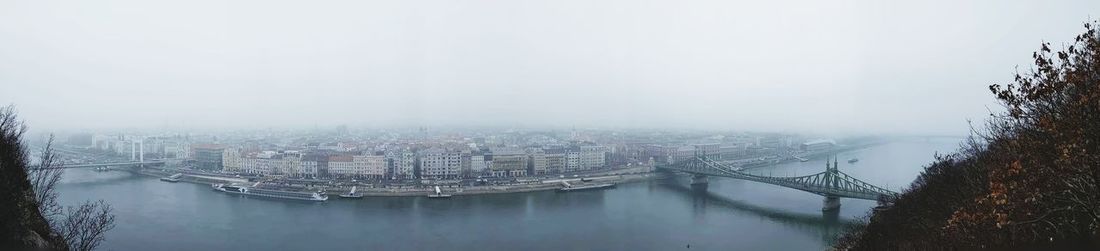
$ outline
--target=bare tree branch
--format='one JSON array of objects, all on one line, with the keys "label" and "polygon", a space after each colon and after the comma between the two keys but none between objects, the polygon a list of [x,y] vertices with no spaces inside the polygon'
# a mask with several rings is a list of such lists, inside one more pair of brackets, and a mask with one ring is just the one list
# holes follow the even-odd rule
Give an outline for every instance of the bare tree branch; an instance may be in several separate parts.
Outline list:
[{"label": "bare tree branch", "polygon": [[72,250],[88,251],[93,250],[105,239],[105,233],[114,227],[115,216],[111,213],[113,209],[106,203],[101,200],[94,202],[88,202],[76,207],[69,207],[66,211],[66,217],[60,222],[58,230],[67,242]]},{"label": "bare tree branch", "polygon": [[40,155],[38,168],[32,168],[28,171],[30,180],[34,189],[36,199],[39,203],[39,210],[43,216],[50,220],[52,225],[55,217],[62,213],[63,207],[58,204],[57,199],[58,195],[55,189],[56,185],[60,182],[63,172],[62,165],[58,154],[54,152],[52,147],[55,137],[51,134],[47,143]]}]

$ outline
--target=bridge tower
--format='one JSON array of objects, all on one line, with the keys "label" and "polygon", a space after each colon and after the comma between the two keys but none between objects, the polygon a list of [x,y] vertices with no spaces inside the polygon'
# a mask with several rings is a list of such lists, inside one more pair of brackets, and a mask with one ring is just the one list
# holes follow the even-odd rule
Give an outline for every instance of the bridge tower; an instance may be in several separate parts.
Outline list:
[{"label": "bridge tower", "polygon": [[143,161],[144,157],[144,144],[143,140],[145,139],[135,140],[131,140],[131,159],[129,160],[133,161],[136,160],[140,162],[145,162]]},{"label": "bridge tower", "polygon": [[[828,191],[839,187],[840,181],[838,167],[837,157],[834,155],[833,163],[831,168],[827,159],[826,164],[826,171],[823,177]],[[822,211],[838,211],[841,205],[840,201],[838,196],[832,195],[827,193],[824,198],[823,203]]]},{"label": "bridge tower", "polygon": [[[697,157],[691,161],[689,165],[696,165],[695,168],[702,169],[708,168],[705,162],[698,160],[707,160],[711,158],[711,153],[716,151],[710,151],[702,145],[696,145],[694,155]],[[691,188],[696,191],[705,192],[709,185],[709,180],[707,175],[701,174],[692,174],[691,179]]]}]

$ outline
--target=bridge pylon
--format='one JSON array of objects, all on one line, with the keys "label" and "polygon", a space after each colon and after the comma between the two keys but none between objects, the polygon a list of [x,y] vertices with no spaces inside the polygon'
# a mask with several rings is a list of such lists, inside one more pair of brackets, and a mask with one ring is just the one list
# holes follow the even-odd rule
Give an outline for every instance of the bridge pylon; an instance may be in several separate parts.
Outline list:
[{"label": "bridge pylon", "polygon": [[708,176],[699,174],[693,174],[691,178],[691,186],[693,190],[702,191],[706,191],[709,185],[709,183]]},{"label": "bridge pylon", "polygon": [[840,200],[840,198],[835,196],[825,196],[823,203],[822,211],[839,211],[841,205]]}]

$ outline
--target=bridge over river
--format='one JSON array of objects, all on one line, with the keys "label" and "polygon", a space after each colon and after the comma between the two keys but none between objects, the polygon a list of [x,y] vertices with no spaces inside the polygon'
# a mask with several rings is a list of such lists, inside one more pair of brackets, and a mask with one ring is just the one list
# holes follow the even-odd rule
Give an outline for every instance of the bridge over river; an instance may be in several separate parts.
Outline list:
[{"label": "bridge over river", "polygon": [[688,160],[665,165],[658,165],[656,169],[692,174],[692,187],[705,189],[707,184],[707,177],[713,176],[745,180],[787,187],[820,195],[825,197],[822,210],[838,210],[840,206],[839,198],[848,198],[870,200],[877,200],[881,198],[896,197],[898,193],[862,181],[839,171],[837,161],[833,159],[832,166],[827,160],[825,171],[811,175],[787,177],[766,176],[752,174],[744,172],[739,168],[724,164],[704,155],[700,155]]}]

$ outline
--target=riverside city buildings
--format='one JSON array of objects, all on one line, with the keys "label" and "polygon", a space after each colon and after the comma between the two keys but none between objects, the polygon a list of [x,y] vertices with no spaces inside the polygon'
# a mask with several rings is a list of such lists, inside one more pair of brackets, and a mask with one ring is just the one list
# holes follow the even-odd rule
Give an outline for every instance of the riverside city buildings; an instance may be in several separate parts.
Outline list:
[{"label": "riverside city buildings", "polygon": [[439,148],[432,148],[426,150],[420,151],[419,157],[420,161],[421,178],[442,179],[452,179],[459,178],[462,172],[463,162],[463,157],[461,152]]},{"label": "riverside city buildings", "polygon": [[241,154],[238,149],[226,149],[223,154],[224,171],[261,175],[284,175],[303,178],[326,177],[344,179],[383,179],[386,173],[387,165],[384,156],[369,154],[303,154],[297,151],[264,151],[252,152]]},{"label": "riverside city buildings", "polygon": [[[575,143],[568,145],[557,143],[547,146],[478,148],[479,143],[471,143],[460,138],[452,138],[445,141],[413,141],[367,142],[363,143],[345,142],[332,143],[286,140],[270,143],[251,141],[231,147],[215,147],[210,150],[222,149],[217,158],[221,170],[257,175],[278,175],[301,178],[366,179],[428,179],[443,180],[482,177],[521,177],[533,175],[546,175],[589,170],[607,166],[608,147],[589,143]],[[264,148],[295,149],[301,150],[259,150]],[[195,149],[207,149],[207,145],[195,145]],[[216,157],[200,154],[212,162]],[[502,143],[483,143],[500,145]],[[511,141],[523,142],[516,139]]]}]

